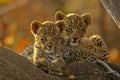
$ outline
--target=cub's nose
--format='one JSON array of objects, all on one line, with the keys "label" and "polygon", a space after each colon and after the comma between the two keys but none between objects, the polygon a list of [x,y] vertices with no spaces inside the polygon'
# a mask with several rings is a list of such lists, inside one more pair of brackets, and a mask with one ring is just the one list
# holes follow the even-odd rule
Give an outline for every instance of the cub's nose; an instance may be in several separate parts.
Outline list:
[{"label": "cub's nose", "polygon": [[73,38],[75,42],[78,38],[79,37],[73,37]]},{"label": "cub's nose", "polygon": [[47,46],[50,48],[52,48],[52,45]]}]

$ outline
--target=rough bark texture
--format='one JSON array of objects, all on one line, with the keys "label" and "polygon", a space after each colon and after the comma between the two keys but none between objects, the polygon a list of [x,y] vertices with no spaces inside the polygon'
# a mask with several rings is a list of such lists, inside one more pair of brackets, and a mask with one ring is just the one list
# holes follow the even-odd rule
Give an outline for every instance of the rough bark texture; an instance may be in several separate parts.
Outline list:
[{"label": "rough bark texture", "polygon": [[[73,64],[67,65],[63,68],[64,74],[64,76],[59,77],[50,75],[44,72],[38,68],[25,58],[16,54],[16,53],[1,47],[0,48],[0,80],[71,80],[67,78],[69,75],[73,75],[77,76],[73,79],[76,80],[120,80],[116,77],[114,75],[105,73],[106,69],[101,66],[101,65],[94,63],[85,63]],[[111,67],[113,69],[119,72],[120,74],[120,67],[116,65],[112,64],[109,63],[109,64]]]},{"label": "rough bark texture", "polygon": [[54,76],[49,75],[42,71],[31,63],[31,62],[24,58],[25,57],[20,56],[13,52],[9,50],[2,48],[0,48],[0,80],[67,80],[67,79]]}]

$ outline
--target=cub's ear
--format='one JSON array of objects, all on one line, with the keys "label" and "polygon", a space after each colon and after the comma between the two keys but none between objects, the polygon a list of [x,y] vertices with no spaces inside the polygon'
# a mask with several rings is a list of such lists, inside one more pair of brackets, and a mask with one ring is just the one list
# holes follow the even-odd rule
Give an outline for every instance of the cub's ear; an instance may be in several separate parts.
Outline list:
[{"label": "cub's ear", "polygon": [[90,14],[89,13],[85,13],[87,14],[84,14],[81,16],[86,24],[87,25],[89,25],[91,23],[91,19],[92,19]]},{"label": "cub's ear", "polygon": [[65,22],[62,20],[60,20],[56,22],[56,25],[59,29],[61,33],[62,33],[65,28]]},{"label": "cub's ear", "polygon": [[33,35],[35,35],[41,26],[42,26],[40,22],[35,20],[36,21],[32,21],[30,25],[30,29]]},{"label": "cub's ear", "polygon": [[58,20],[63,20],[65,16],[65,14],[61,11],[57,11],[55,14],[55,18],[56,22]]}]

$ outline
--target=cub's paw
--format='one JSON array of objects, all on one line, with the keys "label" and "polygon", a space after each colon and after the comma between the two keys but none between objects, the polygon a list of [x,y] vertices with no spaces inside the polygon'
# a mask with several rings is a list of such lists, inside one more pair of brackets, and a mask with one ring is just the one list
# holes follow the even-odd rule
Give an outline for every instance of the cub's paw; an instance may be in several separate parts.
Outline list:
[{"label": "cub's paw", "polygon": [[56,59],[52,61],[52,65],[54,65],[56,67],[62,68],[65,64],[65,63],[64,59]]},{"label": "cub's paw", "polygon": [[49,74],[57,76],[62,76],[63,75],[63,71],[59,68],[53,68],[49,69]]},{"label": "cub's paw", "polygon": [[36,59],[36,63],[43,66],[48,66],[47,62],[45,58],[38,58],[40,59]]}]

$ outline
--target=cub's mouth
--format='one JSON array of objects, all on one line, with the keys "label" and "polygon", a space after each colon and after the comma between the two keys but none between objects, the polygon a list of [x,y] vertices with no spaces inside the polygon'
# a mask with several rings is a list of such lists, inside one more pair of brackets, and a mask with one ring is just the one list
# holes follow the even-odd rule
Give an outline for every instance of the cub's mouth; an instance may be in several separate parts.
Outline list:
[{"label": "cub's mouth", "polygon": [[71,46],[77,46],[79,44],[78,39],[78,37],[73,37],[70,43]]},{"label": "cub's mouth", "polygon": [[51,46],[47,46],[45,50],[46,53],[53,53],[54,52],[54,48]]},{"label": "cub's mouth", "polygon": [[78,42],[71,42],[70,45],[73,46],[77,46],[78,44]]},{"label": "cub's mouth", "polygon": [[52,49],[48,49],[50,50],[45,50],[46,53],[53,53],[55,51]]}]

